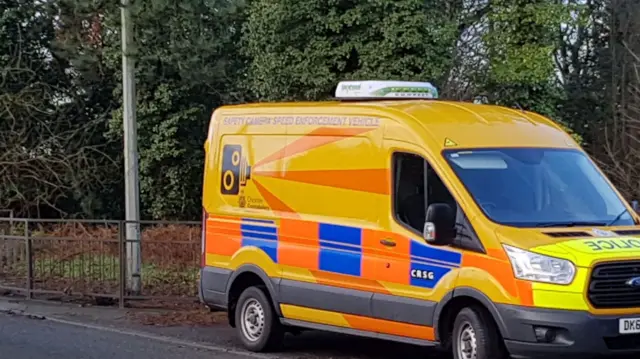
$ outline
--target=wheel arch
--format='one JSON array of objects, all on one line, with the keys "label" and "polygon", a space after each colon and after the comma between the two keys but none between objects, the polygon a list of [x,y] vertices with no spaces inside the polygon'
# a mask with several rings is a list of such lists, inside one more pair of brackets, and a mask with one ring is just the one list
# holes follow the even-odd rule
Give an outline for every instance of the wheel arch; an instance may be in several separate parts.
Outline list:
[{"label": "wheel arch", "polygon": [[280,278],[270,278],[262,269],[255,265],[251,264],[247,264],[241,266],[233,272],[228,282],[226,291],[227,295],[226,300],[229,324],[235,328],[235,318],[234,313],[236,302],[242,292],[247,288],[252,286],[263,285],[267,290],[267,296],[270,300],[277,315],[282,318],[282,313],[280,307],[278,297],[278,289]]},{"label": "wheel arch", "polygon": [[507,327],[496,305],[483,293],[475,288],[467,287],[460,287],[446,294],[436,307],[433,320],[434,326],[434,332],[435,340],[445,344],[442,339],[444,333],[452,329],[452,324],[455,319],[455,315],[461,309],[472,304],[478,304],[487,310],[493,319],[502,337],[504,338],[508,337],[508,332]]}]

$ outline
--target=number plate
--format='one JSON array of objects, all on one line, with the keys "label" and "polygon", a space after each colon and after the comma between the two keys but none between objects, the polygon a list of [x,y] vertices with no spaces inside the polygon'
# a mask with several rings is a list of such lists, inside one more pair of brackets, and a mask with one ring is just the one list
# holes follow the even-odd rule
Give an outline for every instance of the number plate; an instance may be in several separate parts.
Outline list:
[{"label": "number plate", "polygon": [[635,334],[640,333],[640,318],[623,318],[619,320],[619,333],[622,334]]}]

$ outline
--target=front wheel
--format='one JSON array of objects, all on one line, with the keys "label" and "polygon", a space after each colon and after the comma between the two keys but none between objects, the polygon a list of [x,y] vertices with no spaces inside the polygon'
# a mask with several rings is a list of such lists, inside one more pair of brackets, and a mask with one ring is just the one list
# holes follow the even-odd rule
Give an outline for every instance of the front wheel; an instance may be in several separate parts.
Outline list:
[{"label": "front wheel", "polygon": [[283,344],[284,331],[270,300],[265,292],[267,288],[257,287],[249,287],[243,291],[238,300],[235,312],[235,317],[236,329],[241,340],[246,349],[255,352],[264,352],[277,350]]},{"label": "front wheel", "polygon": [[489,314],[483,308],[475,307],[468,307],[462,309],[458,314],[454,323],[452,342],[453,355],[455,359],[503,359],[507,357],[503,342],[493,321]]}]

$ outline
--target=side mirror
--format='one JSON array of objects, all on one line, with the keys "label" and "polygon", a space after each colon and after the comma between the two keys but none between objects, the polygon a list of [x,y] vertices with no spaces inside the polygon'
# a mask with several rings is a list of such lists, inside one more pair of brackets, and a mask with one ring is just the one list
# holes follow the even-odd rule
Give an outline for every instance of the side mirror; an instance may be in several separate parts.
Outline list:
[{"label": "side mirror", "polygon": [[437,245],[448,245],[454,241],[456,234],[456,229],[455,225],[456,215],[453,209],[449,204],[443,203],[433,203],[427,208],[426,217],[426,221],[423,230],[423,238],[429,243]]}]

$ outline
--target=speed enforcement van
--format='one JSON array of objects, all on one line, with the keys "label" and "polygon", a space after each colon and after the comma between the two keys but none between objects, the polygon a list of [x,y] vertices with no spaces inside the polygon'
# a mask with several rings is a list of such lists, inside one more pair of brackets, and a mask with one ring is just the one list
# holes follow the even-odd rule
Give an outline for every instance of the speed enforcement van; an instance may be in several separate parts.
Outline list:
[{"label": "speed enforcement van", "polygon": [[201,299],[209,308],[228,311],[229,324],[236,328],[240,340],[251,351],[278,350],[285,334],[315,329],[443,348],[452,352],[455,359],[496,359],[511,355],[516,358],[626,354],[640,354],[640,228],[637,214],[583,150],[560,126],[538,114],[499,106],[438,100],[438,90],[429,83],[357,81],[338,84],[335,101],[238,105],[219,108],[212,115],[206,145],[203,196],[202,264],[199,287]]}]

